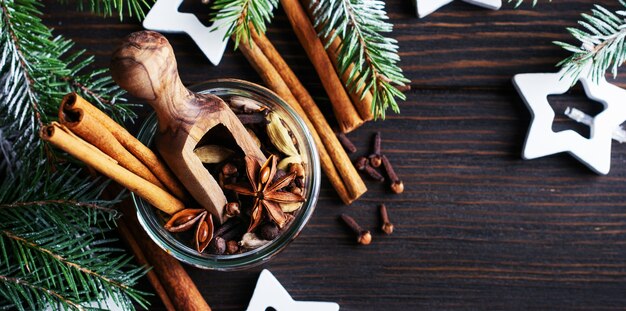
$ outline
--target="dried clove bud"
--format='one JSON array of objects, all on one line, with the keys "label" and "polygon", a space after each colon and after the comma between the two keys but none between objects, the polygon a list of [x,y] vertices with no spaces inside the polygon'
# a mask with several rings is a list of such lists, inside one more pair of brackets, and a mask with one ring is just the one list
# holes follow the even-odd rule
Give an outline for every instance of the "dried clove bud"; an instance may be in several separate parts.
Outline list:
[{"label": "dried clove bud", "polygon": [[373,152],[369,157],[370,162],[371,166],[376,168],[380,166],[382,164],[381,153],[381,136],[380,132],[376,132],[373,139]]},{"label": "dried clove bud", "polygon": [[380,211],[381,219],[383,223],[381,230],[387,234],[391,234],[392,233],[394,229],[394,225],[390,222],[388,215],[387,209],[385,205],[386,204],[381,204],[380,207]]},{"label": "dried clove bud", "polygon": [[231,240],[226,243],[226,253],[229,254],[234,254],[238,252],[239,250],[239,246],[237,242],[238,241]]},{"label": "dried clove bud", "polygon": [[241,224],[241,220],[237,218],[233,218],[224,222],[215,232],[215,236],[220,236],[222,237],[228,232],[235,228]]},{"label": "dried clove bud", "polygon": [[357,168],[357,170],[362,171],[366,168],[365,167],[369,165],[368,162],[367,158],[363,157],[359,157],[355,162],[355,168]]},{"label": "dried clove bud", "polygon": [[261,226],[259,230],[259,237],[265,240],[274,240],[279,234],[279,227],[272,223],[267,223],[262,226]]},{"label": "dried clove bud", "polygon": [[361,244],[362,245],[367,245],[371,243],[372,237],[370,231],[364,230],[361,227],[354,219],[346,214],[341,214],[341,218],[348,227],[354,231],[357,235],[357,243]]},{"label": "dried clove bud", "polygon": [[225,214],[226,218],[231,218],[240,215],[240,208],[239,203],[235,202],[228,202],[225,208]]},{"label": "dried clove bud", "polygon": [[385,179],[377,170],[368,164],[364,167],[363,171],[369,176],[373,179],[379,182],[383,182]]},{"label": "dried clove bud", "polygon": [[348,153],[354,153],[358,150],[357,149],[355,146],[344,133],[338,133],[336,134],[339,141],[344,148]]},{"label": "dried clove bud", "polygon": [[223,254],[226,250],[226,241],[222,238],[218,236],[216,236],[210,243],[208,248],[210,253],[219,255]]},{"label": "dried clove bud", "polygon": [[388,159],[385,155],[382,155],[382,159],[383,165],[388,176],[391,182],[390,186],[392,191],[397,194],[401,193],[404,191],[404,187],[403,183],[399,178],[395,172],[391,164]]}]

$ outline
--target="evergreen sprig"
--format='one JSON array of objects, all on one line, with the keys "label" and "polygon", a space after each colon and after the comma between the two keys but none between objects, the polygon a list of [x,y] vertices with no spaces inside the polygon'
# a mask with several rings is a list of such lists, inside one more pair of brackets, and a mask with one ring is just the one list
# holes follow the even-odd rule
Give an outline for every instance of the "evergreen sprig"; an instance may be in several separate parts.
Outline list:
[{"label": "evergreen sprig", "polygon": [[250,42],[251,34],[251,28],[258,33],[265,33],[266,29],[266,24],[270,22],[273,17],[273,12],[278,4],[278,0],[216,0],[212,5],[211,21],[220,23],[218,27],[227,27],[225,38],[230,38],[234,33],[235,50],[244,37]]},{"label": "evergreen sprig", "polygon": [[50,148],[44,148],[38,137],[38,129],[43,124],[56,119],[59,103],[64,94],[75,91],[120,121],[133,119],[134,114],[128,105],[119,105],[121,92],[104,70],[91,70],[93,58],[84,56],[84,51],[70,52],[74,43],[61,37],[54,37],[51,30],[42,23],[40,9],[42,5],[38,0],[1,0],[0,5],[0,144],[0,257],[0,309],[41,310],[46,308],[79,310],[110,307],[104,301],[111,298],[122,309],[134,310],[133,301],[145,306],[144,294],[132,287],[145,270],[128,264],[130,259],[111,246],[110,230],[115,226],[116,212],[109,207],[119,200],[99,200],[100,193],[108,183],[85,176],[77,166],[70,163],[55,164],[56,173],[52,173],[43,165]]},{"label": "evergreen sprig", "polygon": [[[582,74],[588,74],[595,81],[605,76],[606,71],[610,69],[613,76],[617,75],[618,69],[626,59],[626,45],[625,41],[626,35],[626,11],[619,10],[614,13],[599,5],[595,5],[590,14],[582,14],[582,20],[578,22],[582,29],[574,28],[568,28],[568,30],[575,39],[579,41],[580,46],[570,44],[562,42],[553,42],[573,54],[560,62],[557,66],[562,66],[565,70],[565,74],[577,78]],[[625,0],[618,0],[622,6],[626,6]]]},{"label": "evergreen sprig", "polygon": [[[149,9],[154,2],[154,0],[77,0],[77,6],[79,10],[84,10],[86,9],[92,12],[105,17],[114,15],[116,12],[119,16],[122,21],[125,13],[132,17],[134,16],[140,20],[144,18],[148,9]],[[60,1],[65,3],[65,0]]]},{"label": "evergreen sprig", "polygon": [[61,166],[62,170],[49,176],[38,162],[27,162],[12,176],[7,174],[0,184],[0,269],[0,309],[9,307],[21,310],[42,310],[48,306],[58,309],[82,310],[94,307],[109,308],[103,301],[111,298],[117,305],[129,310],[134,309],[133,301],[145,306],[144,293],[131,288],[146,270],[129,265],[130,257],[121,254],[119,250],[109,246],[113,242],[108,233],[115,225],[116,211],[109,207],[118,200],[106,201],[94,200],[108,184],[99,180],[85,182],[79,171],[66,165]]},{"label": "evergreen sprig", "polygon": [[36,133],[40,125],[55,119],[60,101],[63,95],[74,90],[119,120],[126,120],[132,118],[134,114],[128,105],[119,104],[121,92],[104,70],[85,72],[87,67],[93,63],[93,57],[83,57],[84,51],[78,51],[70,55],[69,51],[74,43],[59,36],[54,37],[51,30],[42,23],[40,10],[41,4],[38,0],[0,0],[0,45],[2,49],[0,56],[0,100],[2,113],[0,122],[14,124],[21,134],[20,142],[34,149],[39,143]]},{"label": "evergreen sprig", "polygon": [[385,118],[385,113],[388,108],[399,114],[399,109],[396,99],[404,100],[406,96],[395,87],[404,85],[410,81],[405,78],[397,63],[400,59],[397,52],[398,48],[396,40],[381,35],[392,31],[393,27],[391,23],[385,22],[388,18],[385,11],[385,2],[376,0],[326,0],[324,1],[312,1],[314,25],[319,29],[318,33],[320,37],[324,38],[328,46],[337,37],[341,39],[341,43],[338,53],[338,68],[341,76],[348,71],[350,65],[354,64],[353,69],[349,72],[347,86],[351,92],[362,91],[358,95],[363,97],[369,89],[373,94],[372,111],[376,118]]}]

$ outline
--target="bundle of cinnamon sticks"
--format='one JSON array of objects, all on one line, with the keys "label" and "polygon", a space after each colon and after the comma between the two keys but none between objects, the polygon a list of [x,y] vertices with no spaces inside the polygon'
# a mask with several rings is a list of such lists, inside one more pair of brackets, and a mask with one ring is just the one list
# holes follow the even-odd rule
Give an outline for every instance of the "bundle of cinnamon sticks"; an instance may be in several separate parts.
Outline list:
[{"label": "bundle of cinnamon sticks", "polygon": [[294,109],[304,121],[312,135],[319,153],[322,168],[340,197],[345,204],[350,204],[367,191],[365,184],[344,150],[332,129],[311,96],[272,44],[263,34],[259,34],[252,31],[252,40],[243,42],[239,45],[242,52],[270,89],[274,91]]},{"label": "bundle of cinnamon sticks", "polygon": [[[188,202],[187,193],[168,168],[153,151],[144,145],[119,124],[90,103],[75,93],[70,93],[63,98],[59,111],[59,121],[42,127],[40,134],[41,138],[62,150],[141,197],[151,204],[165,213],[172,214],[185,208],[184,202]],[[148,278],[168,310],[175,310],[175,306],[191,310],[201,310],[210,311],[210,308],[180,263],[155,245],[140,227],[132,209],[126,208],[124,218],[119,221],[118,229],[140,264],[151,266],[155,269],[148,272]]]}]

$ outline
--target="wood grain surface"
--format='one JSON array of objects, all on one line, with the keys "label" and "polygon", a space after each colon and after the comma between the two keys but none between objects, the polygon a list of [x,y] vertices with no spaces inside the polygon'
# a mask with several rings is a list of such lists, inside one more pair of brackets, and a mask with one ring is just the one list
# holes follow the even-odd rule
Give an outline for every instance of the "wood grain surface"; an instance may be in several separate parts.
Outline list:
[{"label": "wood grain surface", "polygon": [[[572,42],[564,27],[575,26],[580,13],[589,11],[595,2],[617,9],[617,0],[569,0],[541,1],[536,8],[513,9],[513,5],[505,3],[502,11],[489,11],[458,1],[421,20],[416,18],[409,0],[386,1],[401,49],[402,66],[413,85],[400,115],[389,115],[385,122],[370,122],[350,135],[359,149],[358,156],[367,153],[373,131],[382,131],[383,149],[404,181],[406,191],[401,195],[392,195],[385,186],[368,181],[369,192],[350,207],[343,206],[325,179],[316,212],[298,239],[266,265],[241,272],[211,272],[188,267],[189,272],[213,310],[243,310],[247,306],[260,270],[268,267],[297,300],[337,301],[343,310],[490,310],[625,309],[626,301],[626,146],[614,143],[611,175],[597,176],[567,154],[526,161],[520,156],[530,116],[509,81],[515,73],[556,71],[554,64],[568,55],[550,42],[557,39]],[[142,27],[135,21],[103,18],[75,11],[73,6],[47,2],[45,22],[96,56],[96,66],[108,66],[110,55],[123,36]],[[239,52],[228,51],[219,67],[212,67],[187,35],[167,35],[176,52],[183,83],[188,85],[214,78],[234,77],[259,83],[259,78]],[[332,112],[321,85],[280,8],[267,34],[327,113]],[[338,222],[338,215],[344,211],[375,232],[371,246],[356,246],[352,234]],[[558,109],[572,103],[595,114],[598,107],[575,91],[552,99]],[[396,228],[392,237],[380,233],[377,204],[385,201]],[[154,311],[162,307],[157,297],[152,297]],[[558,118],[557,126],[568,128],[565,118]]]}]

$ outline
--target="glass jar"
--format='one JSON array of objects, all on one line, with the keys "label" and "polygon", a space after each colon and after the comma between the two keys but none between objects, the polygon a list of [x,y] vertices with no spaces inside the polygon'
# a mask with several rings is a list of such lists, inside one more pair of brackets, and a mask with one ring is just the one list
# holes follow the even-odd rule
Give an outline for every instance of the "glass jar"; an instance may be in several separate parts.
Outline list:
[{"label": "glass jar", "polygon": [[[209,81],[193,86],[191,90],[201,94],[213,94],[226,100],[231,96],[238,96],[247,97],[257,101],[277,113],[289,123],[295,125],[291,130],[301,144],[301,154],[305,167],[305,186],[303,194],[306,200],[300,209],[294,213],[295,218],[281,234],[269,243],[261,247],[244,253],[228,255],[218,255],[206,253],[200,254],[191,246],[180,241],[163,228],[164,221],[157,214],[157,210],[141,198],[133,194],[132,198],[136,207],[138,219],[143,228],[154,242],[169,254],[181,261],[199,268],[217,270],[234,270],[250,268],[267,261],[281,251],[293,240],[297,237],[310,218],[315,208],[319,193],[321,176],[319,158],[315,144],[311,135],[304,122],[284,101],[271,91],[259,85],[241,80],[231,79]],[[139,140],[146,145],[150,146],[157,129],[157,122],[154,114],[144,122],[138,136]]]}]

